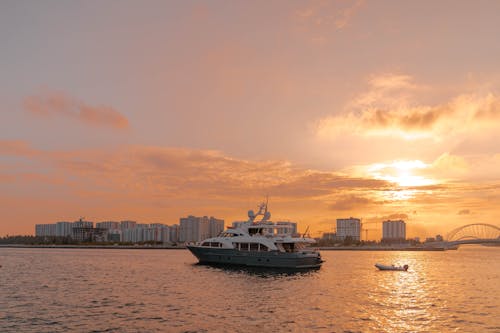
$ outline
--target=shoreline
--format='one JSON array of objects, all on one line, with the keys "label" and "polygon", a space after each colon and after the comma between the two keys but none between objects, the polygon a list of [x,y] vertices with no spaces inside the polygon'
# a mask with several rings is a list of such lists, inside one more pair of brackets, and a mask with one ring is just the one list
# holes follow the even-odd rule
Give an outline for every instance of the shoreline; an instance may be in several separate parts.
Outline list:
[{"label": "shoreline", "polygon": [[130,245],[39,245],[17,244],[0,244],[0,248],[46,248],[69,249],[144,249],[159,250],[163,249],[174,250],[183,250],[188,248],[184,245],[178,246],[148,246],[136,245],[138,246]]},{"label": "shoreline", "polygon": [[353,247],[345,246],[341,246],[337,247],[319,247],[319,251],[437,251],[456,250],[456,248],[434,247],[394,247],[372,246],[351,246]]},{"label": "shoreline", "polygon": [[[173,246],[155,246],[133,245],[40,245],[18,244],[0,244],[0,248],[38,248],[45,249],[43,248],[56,249],[131,249],[164,250],[184,250],[188,248],[185,245]],[[336,247],[315,247],[322,251],[437,251],[456,250],[456,248],[434,247],[396,247],[374,246],[338,246]]]}]

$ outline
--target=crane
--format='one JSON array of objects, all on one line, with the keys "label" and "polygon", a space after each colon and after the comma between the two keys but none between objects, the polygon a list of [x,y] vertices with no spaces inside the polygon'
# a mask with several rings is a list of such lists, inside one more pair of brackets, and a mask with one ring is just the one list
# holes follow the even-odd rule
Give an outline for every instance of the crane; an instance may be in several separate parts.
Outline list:
[{"label": "crane", "polygon": [[383,223],[379,221],[374,221],[370,222],[362,222],[360,227],[362,231],[365,231],[365,241],[368,240],[368,231],[380,230],[377,228],[370,228],[370,229],[365,227],[366,224],[379,224]]}]

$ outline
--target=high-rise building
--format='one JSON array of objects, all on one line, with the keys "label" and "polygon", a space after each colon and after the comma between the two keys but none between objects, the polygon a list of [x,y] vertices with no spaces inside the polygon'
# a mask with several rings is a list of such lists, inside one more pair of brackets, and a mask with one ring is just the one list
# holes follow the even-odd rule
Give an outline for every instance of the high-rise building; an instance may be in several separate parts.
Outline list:
[{"label": "high-rise building", "polygon": [[134,221],[121,221],[120,224],[120,229],[123,230],[127,229],[131,229],[135,228],[137,223]]},{"label": "high-rise building", "polygon": [[84,221],[83,218],[81,218],[77,221],[73,222],[72,227],[75,228],[93,228],[94,226],[93,222],[89,221]]},{"label": "high-rise building", "polygon": [[224,220],[222,219],[218,219],[211,216],[209,219],[209,233],[208,237],[215,237],[219,235],[223,230],[224,232]]},{"label": "high-rise building", "polygon": [[224,230],[224,220],[213,217],[209,217],[205,216],[201,217],[196,217],[191,215],[185,218],[180,218],[179,229],[179,242],[199,242],[205,239],[210,237],[214,237]]},{"label": "high-rise building", "polygon": [[357,218],[349,217],[351,218],[337,219],[336,222],[336,234],[338,239],[344,240],[348,237],[355,241],[360,241],[361,227],[361,220]]},{"label": "high-rise building", "polygon": [[173,225],[169,226],[169,242],[174,243],[180,242],[179,241],[179,233],[180,233],[179,229],[180,229],[178,224]]},{"label": "high-rise building", "polygon": [[96,228],[99,228],[111,230],[119,230],[120,228],[120,224],[119,222],[111,221],[103,221],[105,222],[100,222],[96,223]]},{"label": "high-rise building", "polygon": [[122,241],[127,242],[137,243],[144,242],[173,242],[170,232],[171,227],[163,224],[157,223],[151,224],[134,224],[134,227],[129,229],[122,229]]},{"label": "high-rise building", "polygon": [[108,237],[108,229],[100,228],[94,228],[94,223],[90,221],[85,221],[81,218],[73,223],[71,238],[76,241],[81,242],[102,242],[107,241]]},{"label": "high-rise building", "polygon": [[405,240],[406,238],[406,223],[402,220],[388,220],[383,222],[383,233],[382,240],[385,241],[396,241]]},{"label": "high-rise building", "polygon": [[122,230],[118,229],[108,229],[108,241],[117,242],[123,241],[122,234]]},{"label": "high-rise building", "polygon": [[180,218],[180,233],[179,238],[180,242],[187,242],[185,243],[194,242],[199,242],[207,238],[209,234],[209,228],[208,219],[206,216],[202,217],[196,217],[191,215],[185,218]]},{"label": "high-rise building", "polygon": [[56,224],[36,224],[35,227],[35,236],[47,237],[51,237],[56,236],[57,233]]},{"label": "high-rise building", "polygon": [[56,236],[63,237],[70,237],[72,233],[73,223],[71,222],[56,222],[55,226],[56,230]]},{"label": "high-rise building", "polygon": [[133,243],[142,242],[142,230],[139,230],[139,228],[126,228],[122,229],[122,241],[125,242],[129,242]]},{"label": "high-rise building", "polygon": [[170,238],[170,227],[166,225],[160,229],[161,235],[161,241],[164,243],[172,243],[171,239]]}]

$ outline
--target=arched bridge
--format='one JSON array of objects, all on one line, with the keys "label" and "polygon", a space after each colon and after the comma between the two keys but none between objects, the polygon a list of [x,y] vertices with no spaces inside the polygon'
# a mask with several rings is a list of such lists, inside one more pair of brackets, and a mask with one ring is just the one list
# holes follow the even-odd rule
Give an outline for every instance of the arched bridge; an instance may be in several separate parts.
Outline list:
[{"label": "arched bridge", "polygon": [[500,244],[500,228],[494,225],[482,223],[477,223],[475,224],[471,224],[465,225],[455,229],[448,233],[446,240],[449,245],[474,244],[496,243]]}]

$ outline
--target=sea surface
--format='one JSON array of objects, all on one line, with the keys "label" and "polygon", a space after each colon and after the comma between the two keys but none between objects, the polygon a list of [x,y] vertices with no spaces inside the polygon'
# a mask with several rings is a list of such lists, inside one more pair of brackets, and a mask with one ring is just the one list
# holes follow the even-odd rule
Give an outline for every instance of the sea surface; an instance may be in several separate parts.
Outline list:
[{"label": "sea surface", "polygon": [[[500,247],[462,246],[459,250],[442,252],[323,251],[322,255],[326,261],[321,269],[307,272],[287,272],[214,267],[196,264],[196,259],[186,250],[161,250],[0,248],[0,332],[274,332],[500,332]],[[378,262],[408,264],[409,272],[379,271],[373,265]]]}]

